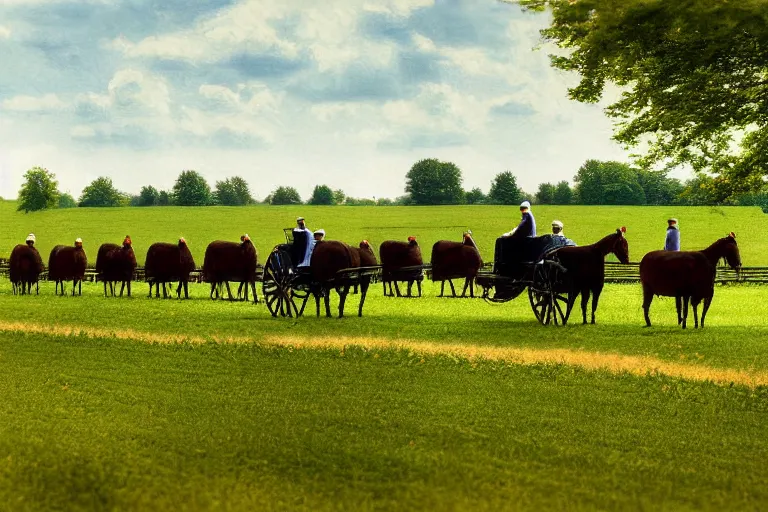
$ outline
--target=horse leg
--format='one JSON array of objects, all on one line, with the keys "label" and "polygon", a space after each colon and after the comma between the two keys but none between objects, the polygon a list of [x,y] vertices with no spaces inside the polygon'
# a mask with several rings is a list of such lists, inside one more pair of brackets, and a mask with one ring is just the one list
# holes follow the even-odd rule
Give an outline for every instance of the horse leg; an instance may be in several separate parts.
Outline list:
[{"label": "horse leg", "polygon": [[232,295],[231,290],[229,283],[229,281],[225,281],[224,283],[226,286],[229,301],[233,301],[234,300]]},{"label": "horse leg", "polygon": [[682,296],[677,295],[675,298],[677,315],[678,319],[678,325],[681,325],[683,321],[682,310]]},{"label": "horse leg", "polygon": [[707,312],[711,304],[712,298],[713,297],[705,297],[704,299],[704,303],[701,318],[701,327],[703,330],[704,326],[704,323]]},{"label": "horse leg", "polygon": [[339,318],[343,318],[345,302],[350,289],[350,285],[344,285],[343,287],[337,288],[337,292],[340,298],[339,309]]},{"label": "horse leg", "polygon": [[416,281],[417,285],[418,297],[421,297],[422,295],[422,290],[421,281]]},{"label": "horse leg", "polygon": [[366,280],[360,283],[360,295],[361,295],[358,314],[359,317],[362,317],[364,303],[366,298],[367,292],[370,284],[370,280]]},{"label": "horse leg", "polygon": [[326,312],[326,317],[331,317],[330,306],[330,295],[331,287],[329,286],[325,286],[327,287],[323,287],[324,296],[324,300]]},{"label": "horse leg", "polygon": [[258,304],[259,303],[257,291],[255,285],[256,287],[255,281],[251,281],[250,284],[254,300],[254,304]]},{"label": "horse leg", "polygon": [[568,293],[568,301],[565,318],[565,324],[567,324],[574,305],[577,297],[578,297],[578,291],[570,290]]},{"label": "horse leg", "polygon": [[469,286],[469,277],[465,278],[465,281],[463,289],[461,296],[461,298],[465,298],[466,296],[466,292]]},{"label": "horse leg", "polygon": [[437,296],[439,297],[443,297],[444,295],[444,285],[445,281],[441,281],[441,290],[439,295]]},{"label": "horse leg", "polygon": [[686,329],[688,310],[689,298],[686,294],[683,298],[683,312],[682,329]]},{"label": "horse leg", "polygon": [[449,284],[451,288],[452,293],[452,297],[457,297],[454,285],[453,284],[452,280],[448,280]]},{"label": "horse leg", "polygon": [[693,311],[694,316],[695,328],[698,328],[699,324],[698,319],[698,308],[700,300],[700,299],[696,298],[692,298],[691,300],[691,304]]},{"label": "horse leg", "polygon": [[412,295],[413,281],[409,280],[408,282],[407,280],[407,297],[412,297]]},{"label": "horse leg", "polygon": [[401,290],[400,292],[398,281],[394,281],[394,284],[397,298],[402,297]]},{"label": "horse leg", "polygon": [[652,291],[648,288],[644,287],[643,290],[643,304],[644,316],[646,323],[646,327],[651,327],[651,322],[649,316],[650,305],[651,305],[653,299],[653,295]]},{"label": "horse leg", "polygon": [[586,288],[581,290],[581,305],[583,321],[583,325],[587,325],[587,308],[589,297],[590,292],[588,288]]},{"label": "horse leg", "polygon": [[600,288],[596,288],[592,290],[592,303],[591,324],[595,325],[595,315],[598,305],[600,296],[602,291],[602,287]]}]

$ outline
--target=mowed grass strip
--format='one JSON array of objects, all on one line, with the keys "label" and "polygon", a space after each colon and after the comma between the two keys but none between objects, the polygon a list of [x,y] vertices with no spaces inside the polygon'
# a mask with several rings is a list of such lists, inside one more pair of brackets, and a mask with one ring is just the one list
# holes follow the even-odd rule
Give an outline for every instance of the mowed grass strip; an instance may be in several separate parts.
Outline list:
[{"label": "mowed grass strip", "polygon": [[[346,319],[314,317],[314,303],[309,304],[305,316],[299,319],[272,318],[264,305],[210,301],[205,285],[191,285],[192,300],[184,301],[145,298],[146,284],[136,285],[133,298],[105,298],[100,284],[85,284],[82,297],[55,297],[52,283],[43,283],[39,296],[12,296],[7,282],[0,281],[0,323],[57,327],[103,334],[140,333],[154,339],[234,339],[260,342],[267,339],[306,339],[325,338],[391,340],[400,343],[426,342],[441,345],[555,351],[559,350],[638,357],[689,366],[740,371],[750,375],[768,372],[768,302],[761,299],[765,288],[757,286],[718,286],[705,330],[681,330],[677,325],[673,299],[656,299],[651,310],[654,327],[645,330],[641,307],[642,297],[639,285],[607,285],[602,295],[596,325],[580,325],[580,310],[573,313],[572,324],[565,327],[542,326],[535,321],[526,295],[502,305],[489,304],[479,299],[443,299],[435,297],[438,287],[426,281],[423,298],[416,299],[383,298],[380,285],[371,286],[363,318],[355,317],[359,296],[350,295]],[[333,294],[334,316],[338,298]]]},{"label": "mowed grass strip", "polygon": [[[424,356],[446,356],[463,358],[469,361],[492,361],[526,365],[557,364],[576,366],[588,370],[603,370],[614,374],[627,373],[637,375],[658,374],[695,381],[709,381],[717,384],[738,385],[753,388],[768,385],[768,372],[763,372],[713,368],[702,365],[672,363],[657,358],[564,349],[541,349],[479,346],[475,345],[422,342],[411,340],[392,340],[381,338],[343,337],[326,337],[266,336],[259,341],[260,345],[314,350],[321,349],[345,350],[351,348],[386,350],[405,350]],[[4,322],[0,321],[0,331],[11,333],[28,333],[53,334],[66,336],[105,337],[149,343],[189,343],[198,344],[211,342],[231,344],[253,343],[251,338],[229,336],[225,338],[214,336],[207,337],[170,335],[126,330],[115,332],[104,329],[60,325],[54,326]]]},{"label": "mowed grass strip", "polygon": [[768,498],[768,431],[768,390],[695,383],[659,375],[648,377],[592,372],[561,364],[518,365],[421,354],[400,350],[302,350],[246,344],[146,344],[117,339],[0,332],[0,503],[9,510],[176,509],[180,510],[327,509],[454,509],[661,509],[738,510],[759,508]]}]

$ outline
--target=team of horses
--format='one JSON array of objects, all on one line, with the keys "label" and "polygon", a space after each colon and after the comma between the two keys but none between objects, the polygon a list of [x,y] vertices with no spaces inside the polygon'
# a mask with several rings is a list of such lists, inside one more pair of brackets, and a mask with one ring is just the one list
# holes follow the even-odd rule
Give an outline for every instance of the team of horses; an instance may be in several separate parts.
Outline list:
[{"label": "team of horses", "polygon": [[[702,327],[713,298],[717,265],[724,259],[732,269],[740,270],[741,261],[735,234],[731,232],[705,249],[698,251],[651,251],[640,261],[640,277],[643,293],[643,309],[646,326],[651,326],[649,311],[654,296],[674,297],[679,325],[686,329],[690,304],[694,315],[694,327]],[[591,245],[562,247],[549,256],[556,259],[565,271],[554,292],[568,296],[565,323],[569,319],[577,300],[581,296],[582,323],[588,323],[588,306],[591,297],[591,313],[589,321],[593,324],[605,281],[605,257],[611,253],[623,264],[629,263],[629,251],[625,228],[620,228]],[[211,298],[219,297],[225,284],[231,301],[230,281],[240,282],[239,296],[245,288],[246,301],[250,289],[256,302],[257,251],[247,235],[243,235],[240,242],[213,241],[206,250],[203,272],[204,281],[211,284]],[[333,278],[339,270],[357,267],[372,267],[379,264],[367,240],[355,247],[336,241],[323,241],[316,245],[309,269],[317,285],[311,292],[316,300],[317,315],[320,316],[320,298],[324,297],[326,313],[330,317],[329,297]],[[463,296],[474,296],[474,282],[483,263],[471,232],[467,231],[460,242],[441,240],[433,245],[431,257],[432,280],[441,283],[440,296],[444,296],[445,280],[455,295],[452,279],[465,278]],[[161,284],[166,298],[166,284],[178,281],[177,297],[183,289],[188,299],[187,282],[196,265],[183,237],[177,244],[155,243],[148,250],[145,268],[151,298],[154,285],[158,297]],[[407,242],[386,241],[381,244],[379,252],[385,296],[392,295],[392,284],[400,297],[398,282],[408,282],[407,296],[411,296],[411,287],[416,282],[420,296],[423,277],[421,251],[415,238],[410,236]],[[132,277],[137,266],[130,237],[126,236],[122,244],[103,244],[98,251],[96,268],[99,279],[104,282],[104,295],[116,294],[115,285],[122,283],[121,294],[126,287],[130,297]],[[49,259],[49,278],[56,281],[56,292],[64,293],[64,280],[73,280],[72,295],[81,283],[88,262],[79,239],[73,247],[58,245],[51,252]],[[29,294],[44,269],[42,259],[33,246],[19,244],[13,249],[9,263],[14,293]],[[350,289],[346,287],[335,287],[340,297],[339,315],[343,317],[344,303]],[[371,278],[360,281],[362,295],[358,314],[362,317],[362,308]],[[699,322],[698,306],[704,302]]]}]

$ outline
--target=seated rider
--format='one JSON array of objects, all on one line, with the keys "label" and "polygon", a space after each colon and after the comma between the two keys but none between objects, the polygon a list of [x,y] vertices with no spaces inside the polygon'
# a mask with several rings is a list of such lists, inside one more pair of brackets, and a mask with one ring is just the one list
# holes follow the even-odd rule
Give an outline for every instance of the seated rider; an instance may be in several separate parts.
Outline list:
[{"label": "seated rider", "polygon": [[297,237],[295,235],[298,233],[303,233],[307,244],[302,259],[297,265],[297,267],[308,267],[310,263],[312,251],[314,248],[315,241],[310,230],[306,226],[304,217],[297,217],[297,226],[293,229],[295,241]]},{"label": "seated rider", "polygon": [[314,239],[315,243],[324,240],[326,234],[324,229],[319,229],[315,231],[314,232]]},{"label": "seated rider", "polygon": [[536,237],[536,226],[535,219],[530,210],[530,205],[529,201],[523,201],[520,206],[521,218],[520,224],[511,231],[502,235],[502,237],[513,237],[515,238]]},{"label": "seated rider", "polygon": [[36,238],[34,234],[32,233],[30,233],[26,239],[26,242],[27,246],[32,247],[33,247],[36,241]]},{"label": "seated rider", "polygon": [[553,236],[557,236],[565,238],[564,236],[563,229],[563,224],[561,221],[557,220],[553,220],[552,223],[552,232]]}]

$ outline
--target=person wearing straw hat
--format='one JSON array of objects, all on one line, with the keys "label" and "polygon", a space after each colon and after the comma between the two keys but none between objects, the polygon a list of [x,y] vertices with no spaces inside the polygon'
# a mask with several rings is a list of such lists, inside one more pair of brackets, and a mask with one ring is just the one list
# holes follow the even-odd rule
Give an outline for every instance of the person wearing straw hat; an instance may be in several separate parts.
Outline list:
[{"label": "person wearing straw hat", "polygon": [[517,227],[516,227],[511,231],[502,235],[502,237],[513,237],[517,238],[534,237],[536,236],[536,226],[535,219],[530,209],[531,206],[529,201],[523,201],[520,206],[521,220]]},{"label": "person wearing straw hat", "polygon": [[36,238],[34,234],[32,233],[30,233],[27,237],[25,241],[26,241],[27,246],[32,247],[33,247],[36,241]]},{"label": "person wearing straw hat", "polygon": [[313,234],[315,243],[316,242],[323,241],[325,237],[326,233],[324,229],[317,229],[319,230],[315,230]]},{"label": "person wearing straw hat", "polygon": [[557,236],[565,238],[564,236],[563,229],[563,223],[559,220],[553,220],[551,225],[552,229],[552,234],[553,236]]},{"label": "person wearing straw hat", "polygon": [[680,251],[680,235],[677,218],[669,218],[668,221],[668,227],[666,233],[665,243],[664,250],[669,251]]}]

